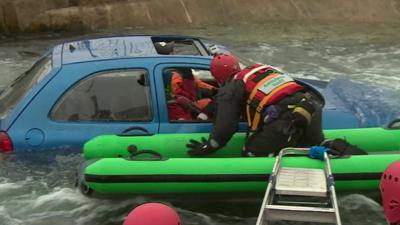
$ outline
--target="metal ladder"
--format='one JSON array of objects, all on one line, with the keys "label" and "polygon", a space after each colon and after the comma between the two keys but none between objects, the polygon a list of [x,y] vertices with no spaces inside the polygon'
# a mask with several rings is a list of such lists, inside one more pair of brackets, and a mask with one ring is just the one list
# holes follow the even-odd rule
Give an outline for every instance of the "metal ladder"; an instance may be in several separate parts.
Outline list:
[{"label": "metal ladder", "polygon": [[256,225],[266,225],[270,221],[282,220],[287,221],[312,222],[321,223],[329,223],[341,225],[340,217],[337,203],[333,177],[331,171],[329,158],[326,152],[324,154],[325,172],[323,169],[297,168],[281,167],[281,162],[284,155],[308,155],[309,148],[286,148],[281,150],[277,157],[271,174],[269,178],[268,186],[263,200],[262,205],[257,221]]}]

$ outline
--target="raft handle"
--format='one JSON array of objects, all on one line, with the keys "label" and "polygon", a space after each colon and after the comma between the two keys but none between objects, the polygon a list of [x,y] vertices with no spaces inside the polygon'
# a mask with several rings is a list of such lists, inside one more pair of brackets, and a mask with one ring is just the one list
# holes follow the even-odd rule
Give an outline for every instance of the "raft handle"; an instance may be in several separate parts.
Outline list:
[{"label": "raft handle", "polygon": [[127,149],[128,152],[132,155],[138,152],[136,151],[138,150],[136,146],[137,145],[129,145]]},{"label": "raft handle", "polygon": [[[159,153],[153,150],[142,150],[132,153],[132,154],[130,159],[133,160],[145,161],[162,160],[166,160],[166,158],[162,157],[163,156]],[[153,157],[147,158],[140,158],[134,157],[139,155],[141,154],[149,154],[153,155]]]},{"label": "raft handle", "polygon": [[[148,133],[150,132],[146,129],[142,127],[138,126],[134,126],[130,127],[124,130],[119,134],[116,135],[119,136],[149,136],[154,135],[150,133]],[[129,134],[128,132],[132,131],[134,130],[138,130],[144,132],[141,134]]]},{"label": "raft handle", "polygon": [[400,118],[397,118],[393,120],[384,128],[389,129],[400,129]]}]

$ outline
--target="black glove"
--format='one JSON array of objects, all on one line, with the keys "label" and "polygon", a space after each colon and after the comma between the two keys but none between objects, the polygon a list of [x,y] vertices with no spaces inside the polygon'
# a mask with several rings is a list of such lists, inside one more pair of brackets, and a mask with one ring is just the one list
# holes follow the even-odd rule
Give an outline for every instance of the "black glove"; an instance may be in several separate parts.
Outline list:
[{"label": "black glove", "polygon": [[367,155],[368,153],[364,150],[360,148],[355,145],[350,144],[350,143],[343,139],[337,138],[338,139],[330,140],[325,140],[321,145],[326,147],[330,149],[328,152],[329,154],[334,155],[340,156],[347,155]]},{"label": "black glove", "polygon": [[186,144],[186,148],[187,146],[190,150],[188,152],[189,155],[194,156],[201,156],[213,153],[214,152],[218,149],[217,148],[213,148],[210,144],[208,140],[206,140],[203,136],[202,141],[203,142],[199,142],[195,140],[191,139],[189,144]]}]

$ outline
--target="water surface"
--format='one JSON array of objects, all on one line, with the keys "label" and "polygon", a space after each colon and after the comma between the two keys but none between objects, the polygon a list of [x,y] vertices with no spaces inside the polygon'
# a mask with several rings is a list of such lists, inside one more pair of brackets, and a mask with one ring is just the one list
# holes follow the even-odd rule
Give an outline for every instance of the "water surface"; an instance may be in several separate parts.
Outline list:
[{"label": "water surface", "polygon": [[[128,34],[148,33],[153,34],[182,34],[206,37],[226,45],[245,57],[254,61],[275,65],[294,76],[326,80],[335,79],[351,79],[358,83],[376,87],[373,92],[363,94],[370,104],[378,108],[396,108],[399,103],[400,81],[400,28],[391,25],[349,24],[332,25],[320,24],[273,23],[264,25],[199,27],[188,29],[159,28],[155,29],[133,29],[101,31],[95,34],[39,34],[14,37],[4,36],[0,38],[0,89],[4,87],[26,69],[52,45],[61,42],[66,39],[115,33]],[[211,195],[129,196],[97,196],[90,198],[82,195],[74,186],[74,173],[82,158],[81,154],[57,154],[43,153],[34,155],[28,154],[14,156],[0,155],[0,224],[5,225],[85,225],[89,224],[102,225],[122,224],[123,218],[134,206],[147,201],[159,201],[172,204],[183,218],[184,224],[220,225],[254,225],[263,194],[243,195]],[[364,193],[339,193],[339,204],[344,224],[369,224],[384,225],[385,221],[379,204],[380,198],[378,192]],[[349,103],[360,101],[345,93],[348,88],[342,87],[343,97],[349,98]],[[387,117],[397,117],[396,112]],[[277,224],[288,224],[281,222]]]}]

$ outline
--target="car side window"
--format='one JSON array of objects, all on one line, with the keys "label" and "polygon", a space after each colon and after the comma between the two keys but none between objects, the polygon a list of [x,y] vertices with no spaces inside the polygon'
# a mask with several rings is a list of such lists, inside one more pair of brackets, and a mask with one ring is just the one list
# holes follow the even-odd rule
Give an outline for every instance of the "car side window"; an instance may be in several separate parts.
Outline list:
[{"label": "car side window", "polygon": [[79,122],[94,121],[124,121],[129,122],[150,121],[152,120],[150,88],[148,82],[148,73],[144,70],[124,70],[122,71],[115,71],[98,73],[82,80],[75,85],[61,97],[54,107],[50,115],[51,119],[58,121],[75,121]]},{"label": "car side window", "polygon": [[175,67],[173,68],[167,68],[163,70],[163,78],[168,110],[168,117],[170,122],[210,122],[214,113],[214,100],[213,98],[217,91],[217,86],[215,81],[208,70],[192,68],[190,67]]}]

